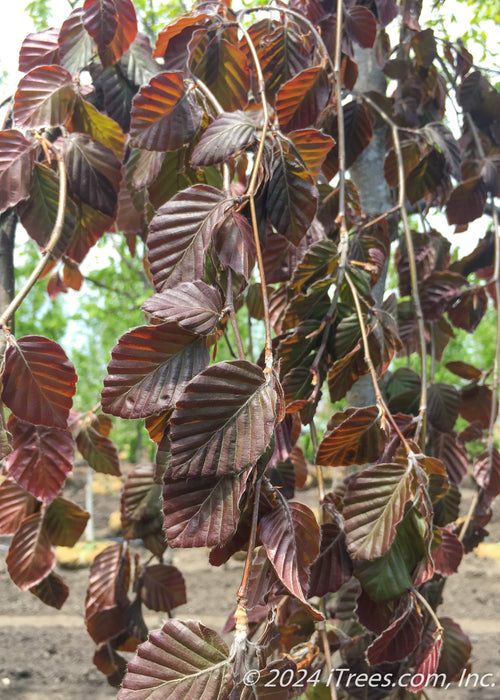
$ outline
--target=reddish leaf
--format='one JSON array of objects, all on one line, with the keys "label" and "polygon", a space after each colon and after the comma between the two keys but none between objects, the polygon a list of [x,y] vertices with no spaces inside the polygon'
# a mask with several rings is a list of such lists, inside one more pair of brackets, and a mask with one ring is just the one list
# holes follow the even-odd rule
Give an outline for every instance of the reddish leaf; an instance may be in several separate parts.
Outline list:
[{"label": "reddish leaf", "polygon": [[265,204],[267,215],[277,232],[297,246],[311,225],[317,209],[317,191],[311,178],[298,161],[281,149],[274,161],[270,181],[267,188]]},{"label": "reddish leaf", "polygon": [[79,205],[78,218],[75,230],[72,236],[68,247],[66,253],[70,258],[76,262],[82,262],[90,249],[101,237],[104,232],[110,230],[112,222],[110,217],[80,201]]},{"label": "reddish leaf", "polygon": [[329,593],[334,593],[352,577],[352,563],[346,548],[345,534],[338,522],[321,524],[321,533],[320,550],[318,556],[311,565],[308,594],[308,598],[315,596],[321,597]]},{"label": "reddish leaf", "polygon": [[224,110],[230,112],[245,108],[248,101],[248,93],[250,89],[250,73],[246,55],[232,41],[231,29],[209,33],[201,29],[194,34],[189,66],[193,73],[204,82],[215,96]]},{"label": "reddish leaf", "polygon": [[262,543],[279,579],[296,598],[305,603],[308,589],[309,571],[311,565],[319,553],[319,528],[314,514],[309,508],[302,504],[294,502],[288,503],[280,496],[278,503],[271,512],[263,516],[260,521],[260,531]]},{"label": "reddish leaf", "polygon": [[192,141],[201,123],[202,111],[185,88],[182,73],[178,72],[165,72],[157,75],[152,78],[147,86],[143,86],[134,99],[131,112],[131,120],[130,133],[133,145],[154,151],[176,150]]},{"label": "reddish leaf", "polygon": [[[362,151],[367,147],[371,140],[373,131],[373,118],[369,110],[364,103],[354,100],[343,106],[346,150],[345,155],[346,159],[345,168],[350,168]],[[333,179],[338,171],[338,126],[336,113],[332,112],[325,119],[323,125],[326,133],[333,137],[336,144],[328,153],[323,166],[323,170],[328,180]]]},{"label": "reddish leaf", "polygon": [[383,555],[389,550],[396,534],[396,527],[404,517],[406,505],[412,496],[413,473],[407,467],[399,464],[384,464],[368,468],[350,480],[344,498],[343,516],[348,548],[353,559],[374,559]]},{"label": "reddish leaf", "polygon": [[225,643],[216,632],[195,621],[182,621],[173,619],[166,622],[160,630],[154,630],[150,633],[148,641],[140,645],[136,655],[129,663],[122,687],[118,694],[119,700],[127,700],[166,695],[181,698],[217,698],[217,700],[227,700],[231,689],[229,651]]},{"label": "reddish leaf", "polygon": [[465,225],[482,216],[487,198],[487,191],[482,179],[478,177],[474,177],[458,185],[453,191],[448,199],[446,210],[447,219],[450,225]]},{"label": "reddish leaf", "polygon": [[208,249],[213,229],[222,222],[233,206],[232,200],[226,199],[221,191],[207,185],[196,185],[179,193],[159,209],[150,225],[150,233],[147,240],[149,263],[156,291],[161,291],[166,287],[173,287],[182,282],[190,282],[202,276],[205,264],[205,255]]},{"label": "reddish leaf", "polygon": [[69,594],[69,588],[60,576],[54,572],[51,572],[50,574],[37,584],[28,589],[29,591],[38,598],[46,605],[53,607],[57,609],[61,609]]},{"label": "reddish leaf", "polygon": [[249,222],[242,214],[232,211],[217,229],[214,234],[213,243],[215,250],[222,264],[228,266],[237,274],[243,275],[246,280],[250,280],[255,263],[256,257],[256,250],[252,228]]},{"label": "reddish leaf", "polygon": [[7,477],[0,485],[0,533],[3,535],[13,535],[17,530],[25,518],[35,512],[37,503],[35,498],[19,485],[11,477]]},{"label": "reddish leaf", "polygon": [[9,346],[6,351],[2,399],[18,418],[35,424],[65,428],[71,407],[77,379],[73,366],[61,347],[56,343],[40,336],[25,336]]},{"label": "reddish leaf", "polygon": [[428,393],[428,414],[429,420],[434,427],[443,432],[447,432],[452,430],[458,416],[461,404],[460,395],[457,389],[453,386],[440,382],[436,382],[430,385]]},{"label": "reddish leaf", "polygon": [[155,482],[155,474],[153,465],[139,465],[131,471],[123,487],[121,498],[121,518],[124,537],[130,540],[138,538],[145,538],[149,535],[161,532],[162,524],[161,499],[161,485]]},{"label": "reddish leaf", "polygon": [[27,517],[23,522],[13,537],[9,549],[6,559],[7,568],[12,581],[22,590],[26,590],[37,584],[47,576],[55,564],[55,554],[51,547],[48,536],[43,526],[43,512],[39,511]]},{"label": "reddish leaf", "polygon": [[54,28],[48,28],[41,31],[30,34],[24,39],[19,56],[19,71],[26,73],[31,70],[41,65],[50,65],[58,62],[58,51],[59,47],[58,42],[59,30]]},{"label": "reddish leaf", "polygon": [[416,606],[413,596],[411,594],[409,602],[403,598],[403,609],[396,612],[397,616],[387,629],[371,643],[367,650],[367,657],[370,664],[374,665],[380,663],[398,661],[409,655],[415,648],[420,640],[423,627],[422,617]]},{"label": "reddish leaf", "polygon": [[252,119],[239,109],[231,113],[224,112],[218,116],[207,128],[193,151],[191,158],[191,164],[195,166],[210,165],[226,161],[251,147],[256,142],[256,125]]},{"label": "reddish leaf", "polygon": [[[27,232],[37,243],[42,250],[47,244],[56,222],[59,203],[60,189],[60,181],[58,175],[51,169],[37,162],[32,173],[32,182],[29,197],[26,201],[20,204],[18,210],[21,221]],[[53,259],[59,258],[64,254],[73,235],[76,226],[77,210],[75,205],[71,198],[67,196],[65,208],[62,233],[52,254]]]},{"label": "reddish leaf", "polygon": [[22,78],[15,93],[13,110],[15,123],[21,127],[33,129],[41,127],[59,126],[65,122],[71,110],[75,97],[75,93],[72,76],[68,71],[57,65],[41,66],[35,68]]},{"label": "reddish leaf", "polygon": [[[403,159],[403,169],[405,177],[405,181],[410,172],[417,166],[420,161],[421,154],[419,146],[415,140],[403,141],[400,146],[402,161]],[[384,161],[384,175],[387,182],[391,188],[395,188],[399,186],[399,168],[397,155],[395,149],[393,148],[388,151]]]},{"label": "reddish leaf", "polygon": [[194,333],[173,322],[168,322],[153,326],[144,326],[136,328],[121,337],[112,352],[112,359],[107,368],[108,374],[105,378],[102,393],[102,407],[105,412],[128,419],[146,417],[173,407],[181,395],[186,384],[208,364],[209,358],[205,342]]},{"label": "reddish leaf", "polygon": [[29,195],[31,187],[33,165],[35,158],[35,143],[29,139],[25,138],[19,131],[13,129],[0,132],[0,211],[3,211],[9,207],[14,205]]},{"label": "reddish leaf", "polygon": [[112,648],[111,644],[103,643],[96,650],[93,657],[93,662],[97,669],[106,676],[108,682],[111,686],[120,688],[127,668],[127,663],[125,659]]},{"label": "reddish leaf", "polygon": [[77,265],[68,259],[65,262],[63,266],[63,285],[68,289],[72,289],[76,291],[80,290],[84,282],[84,278]]},{"label": "reddish leaf", "polygon": [[280,127],[285,132],[314,126],[319,116],[327,105],[330,91],[327,73],[321,65],[303,71],[284,84],[280,89],[277,96],[276,109]]},{"label": "reddish leaf", "polygon": [[448,317],[455,327],[462,328],[472,334],[478,326],[487,310],[488,302],[486,292],[483,287],[475,287],[464,291],[456,300],[448,310]]},{"label": "reddish leaf", "polygon": [[96,44],[85,28],[82,21],[83,8],[77,8],[71,12],[69,16],[62,25],[59,35],[59,55],[61,65],[72,74],[78,73],[89,64],[91,60],[96,53]]},{"label": "reddish leaf", "polygon": [[143,570],[141,578],[141,598],[145,605],[151,610],[160,611],[168,613],[173,609],[186,603],[186,591],[184,579],[181,573],[176,567],[163,564],[149,565]]},{"label": "reddish leaf", "polygon": [[456,433],[443,433],[435,431],[434,438],[434,456],[444,463],[448,476],[452,482],[459,485],[468,470],[469,464],[469,459],[467,451],[463,443],[457,437]]},{"label": "reddish leaf", "polygon": [[190,39],[194,30],[199,26],[203,25],[208,17],[208,15],[200,13],[196,7],[192,12],[184,14],[180,17],[171,22],[159,32],[153,56],[156,58],[164,58],[168,47],[171,42],[180,36],[186,35],[186,46]]},{"label": "reddish leaf", "polygon": [[134,7],[131,0],[85,0],[83,8],[82,21],[85,28],[91,37],[95,40],[103,66],[107,67],[114,63],[124,54],[136,37],[137,31],[137,21]]},{"label": "reddish leaf", "polygon": [[441,654],[437,670],[437,674],[445,674],[447,682],[452,682],[458,679],[462,671],[465,667],[470,657],[472,647],[469,638],[461,629],[459,625],[449,618],[441,618],[440,621],[444,629],[443,645],[441,650]]},{"label": "reddish leaf", "polygon": [[293,142],[294,147],[309,172],[315,181],[319,177],[322,165],[328,153],[335,144],[333,138],[315,129],[306,128],[298,130],[292,131],[287,135]]},{"label": "reddish leaf", "polygon": [[45,512],[44,526],[52,545],[57,546],[73,547],[80,538],[85,530],[90,514],[81,509],[75,504],[62,498],[55,498]]},{"label": "reddish leaf", "polygon": [[122,130],[114,120],[100,112],[90,103],[78,96],[75,102],[74,108],[70,118],[66,124],[66,126],[70,132],[78,132],[83,133],[90,137],[112,151],[121,162],[123,156],[124,146],[124,136]]},{"label": "reddish leaf", "polygon": [[250,473],[246,471],[239,474],[228,473],[220,477],[213,476],[174,480],[166,476],[163,492],[163,507],[165,518],[165,531],[168,543],[172,547],[213,547],[227,542],[235,532],[240,515],[238,505],[246,487],[246,483]]},{"label": "reddish leaf", "polygon": [[473,474],[480,488],[484,490],[488,501],[491,503],[496,496],[500,493],[500,455],[497,449],[493,448],[490,455],[488,452],[484,452],[475,459],[473,467]]},{"label": "reddish leaf", "polygon": [[119,476],[121,474],[120,470],[119,457],[117,448],[112,441],[108,437],[111,426],[111,420],[102,414],[92,417],[92,421],[83,425],[76,438],[77,447],[84,458],[93,469],[97,472]]},{"label": "reddish leaf", "polygon": [[203,335],[211,335],[214,331],[221,318],[222,312],[222,301],[218,290],[199,280],[182,283],[171,289],[166,289],[154,295],[143,303],[141,308],[155,317],[165,321],[176,322],[181,326],[195,333]]},{"label": "reddish leaf", "polygon": [[377,32],[377,24],[375,18],[368,8],[359,5],[355,5],[346,10],[344,19],[345,29],[350,39],[354,42],[358,44],[363,48],[371,48],[374,44]]},{"label": "reddish leaf", "polygon": [[336,413],[329,423],[327,431],[316,456],[316,463],[323,466],[346,466],[354,464],[364,464],[370,462],[376,462],[383,452],[384,446],[384,434],[380,425],[380,412],[377,406],[360,409],[349,409],[343,413]]},{"label": "reddish leaf", "polygon": [[432,550],[432,555],[435,571],[443,576],[449,576],[457,572],[460,563],[463,555],[463,547],[461,542],[455,534],[446,529],[439,528],[440,535],[442,540],[440,545]]},{"label": "reddish leaf", "polygon": [[90,137],[83,134],[73,133],[64,139],[64,157],[70,191],[75,194],[85,203],[108,216],[114,216],[116,207],[121,177],[121,163],[112,151]]},{"label": "reddish leaf", "polygon": [[446,369],[460,377],[472,381],[477,381],[482,378],[483,373],[481,370],[469,364],[462,361],[453,361],[445,364]]},{"label": "reddish leaf", "polygon": [[113,544],[108,547],[96,557],[90,568],[89,581],[85,605],[85,619],[89,633],[96,643],[104,642],[120,633],[125,628],[124,612],[128,605],[127,593],[130,579],[130,554],[123,544]]},{"label": "reddish leaf", "polygon": [[483,385],[472,384],[461,389],[461,398],[462,400],[459,411],[461,416],[471,423],[479,423],[482,429],[488,430],[489,426],[492,406],[492,391],[488,386]]},{"label": "reddish leaf", "polygon": [[[427,686],[429,677],[436,677],[435,675],[439,661],[441,651],[443,632],[438,629],[432,634],[431,642],[425,651],[424,655],[421,659],[415,673],[412,678],[412,682],[409,687],[409,691],[416,692]],[[422,680],[417,682],[417,678]]]},{"label": "reddish leaf", "polygon": [[356,346],[341,359],[334,363],[329,372],[328,381],[331,402],[333,403],[343,398],[358,378],[368,372],[369,370],[364,358],[364,353],[359,341]]},{"label": "reddish leaf", "polygon": [[[254,465],[268,446],[274,431],[278,398],[269,376],[265,375],[259,367],[244,360],[215,364],[203,371],[188,384],[172,415],[171,423],[172,475],[176,479],[239,473]],[[251,428],[251,440],[247,438]]]},{"label": "reddish leaf", "polygon": [[13,451],[6,459],[7,469],[14,479],[27,491],[46,504],[51,503],[60,491],[73,467],[74,449],[74,443],[70,430],[51,427],[46,427],[25,422],[12,415],[9,419],[9,426],[13,434]]},{"label": "reddish leaf", "polygon": [[272,95],[276,94],[282,84],[286,82],[305,69],[310,67],[311,63],[312,43],[310,38],[304,34],[294,22],[291,20],[278,26],[272,33],[266,32],[265,39],[256,47],[266,83],[266,92]]}]

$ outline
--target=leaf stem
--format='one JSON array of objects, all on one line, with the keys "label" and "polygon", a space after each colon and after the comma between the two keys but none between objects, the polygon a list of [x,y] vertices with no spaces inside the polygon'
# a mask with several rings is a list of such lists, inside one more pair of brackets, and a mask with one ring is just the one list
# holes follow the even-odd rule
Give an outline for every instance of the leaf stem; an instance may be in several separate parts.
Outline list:
[{"label": "leaf stem", "polygon": [[443,634],[443,628],[435,612],[429,603],[421,593],[417,589],[412,589],[412,592],[415,596],[419,602],[426,610],[429,614],[437,628],[439,634]]},{"label": "leaf stem", "polygon": [[66,172],[63,160],[61,154],[57,153],[56,158],[58,162],[59,176],[59,190],[58,209],[55,223],[42,256],[24,285],[0,317],[0,328],[4,328],[12,315],[14,314],[45,270],[50,258],[60,239],[63,229],[67,192]]}]

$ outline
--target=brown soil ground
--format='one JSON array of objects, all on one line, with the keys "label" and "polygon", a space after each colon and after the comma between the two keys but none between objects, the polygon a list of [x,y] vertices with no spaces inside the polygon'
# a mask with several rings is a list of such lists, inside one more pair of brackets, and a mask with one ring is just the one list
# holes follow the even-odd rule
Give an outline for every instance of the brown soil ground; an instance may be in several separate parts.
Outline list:
[{"label": "brown soil ground", "polygon": [[[105,679],[92,664],[94,645],[86,631],[83,616],[88,571],[84,569],[75,570],[57,569],[70,587],[70,595],[61,611],[50,609],[29,593],[22,593],[11,582],[6,570],[5,559],[8,538],[0,538],[0,699],[33,700],[103,700],[116,697],[116,690],[108,686]],[[447,700],[497,700],[500,696],[500,559],[480,557],[473,553],[464,558],[459,573],[450,578],[445,588],[444,603],[439,610],[440,616],[452,617],[470,637],[473,645],[472,670],[478,674],[495,673],[496,688],[458,688],[454,686],[445,691],[426,691],[429,698],[443,697]],[[186,579],[188,603],[176,611],[179,617],[199,619],[209,626],[220,630],[233,608],[242,570],[241,562],[229,562],[224,568],[209,567],[205,550],[174,550],[174,561]],[[110,537],[107,523],[110,510],[118,508],[119,496],[115,491],[95,496],[95,517],[96,537]],[[84,470],[77,470],[66,488],[66,497],[83,505]],[[489,542],[500,543],[500,517],[498,512],[489,526]],[[146,621],[151,630],[162,626],[161,614],[147,614]],[[297,494],[298,498],[311,506],[315,506],[316,494],[311,490]],[[465,492],[465,505],[472,494]]]}]

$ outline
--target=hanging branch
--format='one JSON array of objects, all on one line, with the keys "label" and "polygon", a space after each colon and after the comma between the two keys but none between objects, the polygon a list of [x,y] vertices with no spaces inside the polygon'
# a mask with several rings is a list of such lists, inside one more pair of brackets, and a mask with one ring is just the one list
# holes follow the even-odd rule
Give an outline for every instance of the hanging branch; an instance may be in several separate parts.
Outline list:
[{"label": "hanging branch", "polygon": [[402,221],[409,263],[412,298],[417,324],[420,350],[421,368],[421,389],[419,411],[419,419],[415,438],[418,442],[421,437],[422,447],[425,442],[426,432],[427,388],[427,353],[424,320],[418,286],[418,278],[415,254],[407,210],[405,204],[406,197],[404,165],[398,126],[368,96],[362,95],[363,99],[372,107],[391,128],[394,147],[398,165],[398,206]]},{"label": "hanging branch", "polygon": [[262,292],[264,314],[265,336],[265,371],[270,373],[273,367],[273,360],[271,336],[271,327],[269,303],[262,253],[259,236],[256,210],[255,205],[255,194],[257,186],[257,181],[269,124],[269,115],[265,89],[265,82],[256,50],[250,35],[242,24],[238,22],[237,26],[245,38],[254,62],[258,83],[258,89],[262,105],[263,117],[262,130],[248,186],[244,196],[249,202],[251,217],[253,236],[256,248],[256,252]]},{"label": "hanging branch", "polygon": [[21,289],[0,317],[0,328],[4,328],[10,317],[14,314],[45,270],[62,234],[64,221],[64,216],[66,204],[67,191],[66,172],[63,160],[61,155],[57,152],[56,157],[58,162],[59,178],[59,194],[57,215],[56,220],[47,245],[44,249],[42,257]]}]

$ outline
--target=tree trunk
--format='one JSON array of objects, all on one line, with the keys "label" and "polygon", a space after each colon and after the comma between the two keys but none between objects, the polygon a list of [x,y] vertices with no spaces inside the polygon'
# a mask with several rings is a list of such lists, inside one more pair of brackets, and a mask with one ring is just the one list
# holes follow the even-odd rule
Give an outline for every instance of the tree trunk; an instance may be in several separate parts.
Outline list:
[{"label": "tree trunk", "polygon": [[[383,169],[387,131],[386,123],[382,123],[374,128],[372,140],[369,145],[350,168],[350,175],[359,193],[363,210],[368,214],[375,216],[389,210],[393,205],[390,189],[385,181]],[[356,90],[362,93],[373,89],[385,95],[386,85],[386,79],[375,61],[374,51],[370,49],[362,49],[356,46],[355,51],[355,59],[358,65],[359,75],[356,85]],[[359,407],[374,405],[375,401],[375,394],[371,378],[368,374],[359,378],[348,393],[347,398],[348,405]],[[385,291],[387,264],[372,291],[377,307],[381,304]]]},{"label": "tree trunk", "polygon": [[[13,209],[8,209],[0,215],[0,313],[6,309],[14,297],[15,287],[14,252],[15,232],[17,224],[17,212]],[[0,328],[0,356],[3,356],[6,342],[4,330]],[[9,327],[13,332],[14,320],[14,316],[8,322]]]}]

